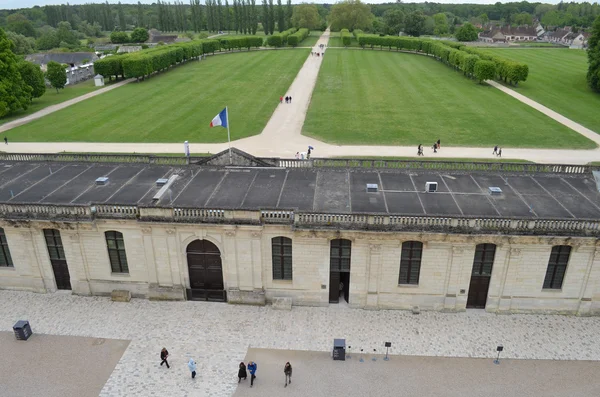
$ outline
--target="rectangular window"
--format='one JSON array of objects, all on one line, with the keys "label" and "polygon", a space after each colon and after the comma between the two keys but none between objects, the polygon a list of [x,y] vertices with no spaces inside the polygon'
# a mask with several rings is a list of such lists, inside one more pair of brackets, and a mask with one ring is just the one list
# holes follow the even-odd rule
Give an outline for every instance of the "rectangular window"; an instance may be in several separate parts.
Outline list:
[{"label": "rectangular window", "polygon": [[492,244],[480,244],[476,246],[473,266],[472,271],[472,276],[491,276],[495,255],[496,245]]},{"label": "rectangular window", "polygon": [[0,246],[1,250],[0,255],[0,267],[14,267],[10,252],[4,230],[0,227]]},{"label": "rectangular window", "polygon": [[105,232],[106,241],[107,243],[108,253],[112,271],[114,273],[129,273],[125,249],[125,246],[122,233],[114,231]]},{"label": "rectangular window", "polygon": [[44,235],[46,242],[49,254],[51,260],[66,260],[66,259],[59,230],[53,229],[44,229]]},{"label": "rectangular window", "polygon": [[563,281],[570,255],[571,250],[571,246],[554,246],[552,249],[543,286],[544,289],[561,289],[562,287]]},{"label": "rectangular window", "polygon": [[411,284],[418,285],[419,281],[422,252],[422,243],[415,241],[403,242],[400,264],[399,284]]},{"label": "rectangular window", "polygon": [[351,254],[351,241],[344,239],[336,239],[330,241],[330,271],[339,272],[350,272]]},{"label": "rectangular window", "polygon": [[285,237],[274,237],[272,240],[272,255],[273,277],[274,280],[292,280],[292,239]]}]

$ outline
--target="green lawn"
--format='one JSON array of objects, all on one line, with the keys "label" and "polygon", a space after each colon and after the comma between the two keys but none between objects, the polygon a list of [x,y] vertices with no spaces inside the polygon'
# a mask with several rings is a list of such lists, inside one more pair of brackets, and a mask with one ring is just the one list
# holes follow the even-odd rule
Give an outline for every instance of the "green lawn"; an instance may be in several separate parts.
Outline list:
[{"label": "green lawn", "polygon": [[557,49],[485,49],[486,52],[500,55],[506,58],[526,62],[529,66],[529,76],[526,82],[520,83],[518,87],[513,87],[516,91],[581,124],[588,128],[600,133],[600,94],[594,92],[587,87],[586,76],[588,64],[586,52],[581,50]]},{"label": "green lawn", "polygon": [[[327,45],[329,47],[344,47],[341,37],[339,32],[331,32],[329,41]],[[357,40],[353,37],[349,46],[350,47],[359,47],[358,40]]]},{"label": "green lawn", "polygon": [[227,130],[221,127],[209,128],[210,122],[225,106],[229,106],[229,117],[232,140],[257,134],[261,132],[278,104],[280,96],[285,94],[308,55],[309,49],[296,49],[285,51],[271,51],[243,52],[209,57],[201,62],[192,62],[153,77],[141,83],[131,83],[117,89],[82,102],[27,124],[11,130],[11,141],[148,142],[227,142]]},{"label": "green lawn", "polygon": [[95,87],[93,79],[76,85],[64,87],[66,89],[60,90],[58,94],[55,89],[47,88],[46,92],[42,97],[34,99],[32,103],[27,110],[23,110],[4,117],[0,119],[0,125],[31,114],[50,106],[69,100],[93,91],[102,87]]},{"label": "green lawn", "polygon": [[427,147],[440,138],[443,146],[480,146],[566,148],[592,148],[596,146],[593,142],[496,89],[490,86],[478,84],[432,58],[418,55],[380,51],[352,51],[340,49],[330,49],[321,68],[303,129],[304,134],[332,143],[343,144],[423,145]]},{"label": "green lawn", "polygon": [[304,47],[313,47],[317,42],[323,32],[319,31],[311,31],[309,36],[303,40],[297,45]]}]

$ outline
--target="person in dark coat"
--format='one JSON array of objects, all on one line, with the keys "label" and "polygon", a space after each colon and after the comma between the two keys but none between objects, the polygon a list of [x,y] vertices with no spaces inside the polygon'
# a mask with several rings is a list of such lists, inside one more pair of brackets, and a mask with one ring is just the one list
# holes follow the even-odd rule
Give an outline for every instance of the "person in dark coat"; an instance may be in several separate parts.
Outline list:
[{"label": "person in dark coat", "polygon": [[170,368],[169,364],[167,360],[169,354],[166,348],[163,347],[161,351],[160,356],[162,361],[161,361],[160,365],[166,364],[167,368]]},{"label": "person in dark coat", "polygon": [[441,142],[439,138],[437,141],[437,149],[441,148]]},{"label": "person in dark coat", "polygon": [[256,377],[257,365],[255,362],[251,361],[250,361],[247,366],[247,368],[251,375],[251,383],[250,387],[254,386],[253,385],[254,380]]},{"label": "person in dark coat", "polygon": [[437,153],[437,143],[434,143],[433,145],[433,149],[434,153]]},{"label": "person in dark coat", "polygon": [[246,366],[242,361],[239,365],[238,376],[238,383],[240,383],[242,378],[245,380],[247,379],[247,373]]},{"label": "person in dark coat", "polygon": [[493,154],[497,155],[498,150],[498,146],[496,145],[495,147],[494,145]]},{"label": "person in dark coat", "polygon": [[422,156],[424,155],[423,152],[422,144],[419,144],[418,147],[418,156]]},{"label": "person in dark coat", "polygon": [[285,98],[285,102],[288,103],[289,99],[289,98],[287,95]]},{"label": "person in dark coat", "polygon": [[500,148],[499,148],[497,156],[500,157],[501,157],[502,153],[502,149]]},{"label": "person in dark coat", "polygon": [[285,381],[285,386],[283,387],[287,387],[288,383],[291,384],[292,368],[291,364],[288,362],[287,361],[284,367]]},{"label": "person in dark coat", "polygon": [[6,146],[8,143],[8,139],[6,135],[4,138],[4,139]]},{"label": "person in dark coat", "polygon": [[290,95],[289,99],[290,105],[292,102],[292,98]]}]

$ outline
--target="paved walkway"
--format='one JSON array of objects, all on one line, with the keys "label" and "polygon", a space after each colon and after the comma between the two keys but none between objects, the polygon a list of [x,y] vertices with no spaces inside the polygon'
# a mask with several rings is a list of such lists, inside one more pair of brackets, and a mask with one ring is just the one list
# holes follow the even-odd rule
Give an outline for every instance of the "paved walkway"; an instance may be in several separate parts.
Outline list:
[{"label": "paved walkway", "polygon": [[[302,129],[322,61],[322,57],[309,56],[287,92],[282,96],[291,95],[293,99],[291,104],[282,103],[278,106],[261,134],[231,142],[233,146],[257,156],[292,158],[296,152],[304,152],[310,145],[315,148],[314,157],[351,157],[362,156],[375,157],[379,156],[392,157],[416,157],[416,146],[372,146],[332,145],[301,135]],[[128,143],[45,142],[41,143],[12,143],[5,145],[3,151],[21,153],[91,152],[104,153],[183,153],[183,143]],[[559,163],[582,164],[600,160],[600,148],[585,150],[578,150],[509,148],[503,147],[503,158],[528,160],[538,163]],[[488,83],[564,125],[583,135],[600,145],[600,135],[544,106],[510,89],[492,81]],[[431,149],[426,149],[424,159],[435,157],[454,158],[477,158],[497,161],[490,148],[472,147],[442,147],[435,156]],[[227,148],[227,143],[213,144],[192,143],[189,150],[193,153],[216,153]],[[328,44],[330,32],[326,30],[313,48],[317,51],[319,44]],[[86,99],[87,95],[96,95],[104,91],[100,90],[72,100],[76,101]],[[13,127],[8,123],[0,127],[0,132]],[[28,117],[32,117],[45,111],[45,109]],[[114,85],[105,89],[113,89],[119,85]],[[72,104],[67,101],[65,106]]]},{"label": "paved walkway", "polygon": [[[63,293],[43,294],[0,290],[0,331],[11,332],[13,324],[20,319],[29,320],[34,333],[132,340],[102,390],[101,396],[232,396],[237,386],[237,366],[247,355],[248,347],[330,352],[334,338],[345,338],[355,359],[358,349],[381,352],[384,340],[392,343],[392,360],[399,358],[395,355],[493,358],[497,344],[504,345],[503,358],[578,360],[600,360],[600,318],[540,315],[493,315],[477,309],[457,314],[426,312],[416,315],[406,311],[372,311],[350,308],[334,304],[327,307],[295,307],[290,311],[273,310],[270,306],[263,307],[201,302],[163,302],[134,299],[128,303],[113,302],[107,297],[78,297]],[[159,366],[159,351],[166,346],[170,353],[170,369]],[[186,365],[190,357],[198,362],[198,379],[192,380]],[[301,367],[295,367],[294,375],[301,375]]]},{"label": "paved walkway", "polygon": [[1,125],[0,126],[0,133],[30,122],[45,116],[49,114],[65,108],[82,101],[115,89],[136,80],[134,79],[127,79],[94,91],[66,101],[58,104],[49,106],[39,111],[32,114]]}]

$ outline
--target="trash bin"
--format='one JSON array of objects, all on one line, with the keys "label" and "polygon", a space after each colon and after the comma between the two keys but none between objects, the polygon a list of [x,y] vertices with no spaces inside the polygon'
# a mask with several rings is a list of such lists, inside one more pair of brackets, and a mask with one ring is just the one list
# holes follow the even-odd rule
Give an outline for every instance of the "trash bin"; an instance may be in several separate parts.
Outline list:
[{"label": "trash bin", "polygon": [[32,334],[32,333],[29,322],[28,321],[20,320],[13,327],[14,332],[17,340],[28,340],[28,339]]},{"label": "trash bin", "polygon": [[340,360],[345,361],[345,339],[334,339],[333,356],[333,360]]}]

